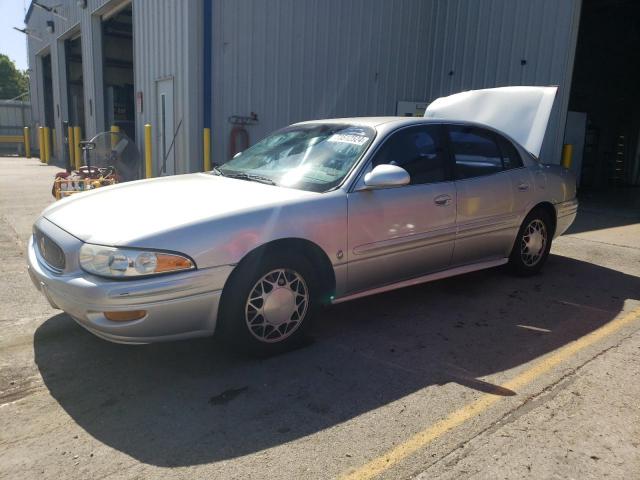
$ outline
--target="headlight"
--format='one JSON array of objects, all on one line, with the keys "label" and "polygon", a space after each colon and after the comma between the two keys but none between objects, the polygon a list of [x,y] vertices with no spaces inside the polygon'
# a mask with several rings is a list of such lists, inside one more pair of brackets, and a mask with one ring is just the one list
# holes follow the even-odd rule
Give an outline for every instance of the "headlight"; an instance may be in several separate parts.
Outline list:
[{"label": "headlight", "polygon": [[109,277],[135,277],[195,269],[195,264],[188,258],[180,255],[161,252],[127,249],[88,244],[84,244],[80,250],[80,265],[86,271],[93,274]]}]

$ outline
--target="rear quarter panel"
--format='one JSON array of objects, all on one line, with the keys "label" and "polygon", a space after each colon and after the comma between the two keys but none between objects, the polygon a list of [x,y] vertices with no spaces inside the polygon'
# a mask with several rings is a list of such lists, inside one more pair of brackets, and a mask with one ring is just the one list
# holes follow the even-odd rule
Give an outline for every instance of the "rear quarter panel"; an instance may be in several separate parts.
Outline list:
[{"label": "rear quarter panel", "polygon": [[556,227],[554,237],[561,235],[568,229],[576,218],[578,203],[576,197],[576,177],[571,171],[559,165],[549,165],[539,164],[532,168],[536,186],[536,194],[534,198],[534,204],[545,202],[552,203],[556,211]]},{"label": "rear quarter panel", "polygon": [[555,204],[572,200],[576,198],[576,177],[571,171],[559,165],[543,165],[542,167],[545,172],[545,174],[547,181],[547,190],[550,197],[550,201]]}]

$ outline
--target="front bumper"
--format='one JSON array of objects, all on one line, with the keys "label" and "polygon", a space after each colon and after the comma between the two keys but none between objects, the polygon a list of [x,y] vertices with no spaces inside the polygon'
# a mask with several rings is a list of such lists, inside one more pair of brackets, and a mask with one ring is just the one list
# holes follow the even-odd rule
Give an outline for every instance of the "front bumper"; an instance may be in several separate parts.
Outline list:
[{"label": "front bumper", "polygon": [[[36,288],[41,291],[53,307],[63,310],[82,326],[101,338],[120,343],[147,343],[212,335],[215,330],[218,308],[223,287],[232,270],[233,266],[224,266],[137,280],[111,280],[91,275],[77,268],[59,273],[52,271],[40,256],[32,235],[28,247],[28,272]],[[142,318],[134,321],[116,322],[107,319],[102,312],[126,311],[144,310],[148,313]],[[61,236],[70,234],[58,229]]]}]

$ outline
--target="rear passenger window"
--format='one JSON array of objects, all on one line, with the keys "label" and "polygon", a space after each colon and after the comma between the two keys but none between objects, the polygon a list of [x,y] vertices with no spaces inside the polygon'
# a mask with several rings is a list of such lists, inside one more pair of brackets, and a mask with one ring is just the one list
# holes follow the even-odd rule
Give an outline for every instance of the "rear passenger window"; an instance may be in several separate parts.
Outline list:
[{"label": "rear passenger window", "polygon": [[488,175],[502,171],[502,156],[494,137],[492,133],[471,127],[459,126],[450,126],[449,130],[452,152],[455,159],[455,171],[456,179],[464,179]]},{"label": "rear passenger window", "polygon": [[502,156],[503,162],[503,166],[505,170],[519,168],[523,166],[522,160],[518,152],[512,143],[508,140],[503,137],[496,135],[498,143]]}]

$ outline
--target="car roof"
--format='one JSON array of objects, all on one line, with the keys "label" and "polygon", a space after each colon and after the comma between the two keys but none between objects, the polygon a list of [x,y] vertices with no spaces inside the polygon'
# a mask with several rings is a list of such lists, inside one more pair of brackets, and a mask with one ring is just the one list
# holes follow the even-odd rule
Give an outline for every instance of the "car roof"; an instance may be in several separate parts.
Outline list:
[{"label": "car roof", "polygon": [[365,126],[373,128],[383,137],[387,134],[401,127],[410,125],[431,124],[465,125],[478,127],[487,130],[492,131],[511,141],[520,151],[521,155],[528,159],[530,154],[515,140],[510,135],[491,126],[478,122],[459,120],[449,120],[437,118],[411,117],[405,116],[382,116],[378,117],[357,117],[335,118],[305,121],[294,124],[295,125],[326,124],[341,124],[359,126]]},{"label": "car roof", "polygon": [[294,124],[295,125],[339,124],[372,127],[380,133],[385,134],[398,128],[409,125],[432,124],[465,125],[478,127],[495,132],[509,139],[517,144],[509,135],[488,125],[476,122],[460,120],[449,120],[437,118],[411,117],[405,116],[387,116],[383,117],[359,117],[337,118],[307,121]]},{"label": "car roof", "polygon": [[334,118],[318,120],[313,120],[296,123],[295,125],[316,124],[342,124],[357,125],[373,127],[377,127],[386,124],[402,124],[413,123],[424,120],[427,123],[442,123],[441,121],[426,119],[419,117],[384,116],[383,116],[378,117],[356,117]]},{"label": "car roof", "polygon": [[507,134],[488,125],[478,122],[459,120],[450,120],[438,118],[431,118],[407,116],[381,116],[379,117],[355,117],[335,118],[316,120],[311,120],[297,123],[293,125],[328,124],[340,124],[373,127],[380,131],[394,130],[399,127],[407,125],[432,124],[440,124],[463,125],[475,126],[494,131],[503,135],[509,137]]}]

